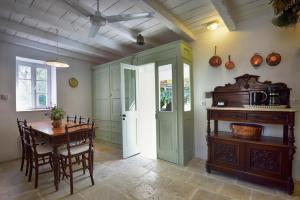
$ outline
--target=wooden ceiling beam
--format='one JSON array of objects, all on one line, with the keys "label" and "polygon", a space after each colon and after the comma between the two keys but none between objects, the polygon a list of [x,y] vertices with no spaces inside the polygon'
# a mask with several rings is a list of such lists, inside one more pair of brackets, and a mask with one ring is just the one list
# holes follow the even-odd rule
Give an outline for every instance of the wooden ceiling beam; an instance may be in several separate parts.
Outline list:
[{"label": "wooden ceiling beam", "polygon": [[[0,33],[0,40],[6,42],[21,46],[27,47],[30,48],[35,49],[49,53],[57,54],[57,49],[56,47],[26,39],[11,35],[3,33]],[[99,58],[88,56],[71,51],[59,48],[59,55],[69,57],[73,59],[76,59],[85,61],[97,64],[101,64],[106,62],[108,61]]]},{"label": "wooden ceiling beam", "polygon": [[157,19],[171,30],[178,34],[179,36],[188,41],[192,41],[196,40],[196,37],[194,33],[179,19],[165,7],[161,3],[156,0],[128,0],[133,3],[142,9],[148,12],[154,12],[154,17],[158,18]]},{"label": "wooden ceiling beam", "polygon": [[236,25],[228,9],[228,5],[226,1],[224,0],[211,0],[211,2],[217,11],[225,25],[229,31],[233,31],[236,30]]}]

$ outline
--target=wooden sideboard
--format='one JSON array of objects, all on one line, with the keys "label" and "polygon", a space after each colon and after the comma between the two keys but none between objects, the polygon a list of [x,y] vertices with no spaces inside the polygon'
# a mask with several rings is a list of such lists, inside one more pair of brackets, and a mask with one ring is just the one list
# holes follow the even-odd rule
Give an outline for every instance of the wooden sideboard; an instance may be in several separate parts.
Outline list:
[{"label": "wooden sideboard", "polygon": [[[294,184],[292,174],[292,163],[295,152],[294,121],[295,123],[295,110],[289,108],[285,109],[252,109],[240,107],[225,107],[223,108],[214,106],[207,109],[207,131],[208,159],[206,165],[207,172],[211,174],[211,170],[215,170],[220,171],[234,175],[246,180],[270,186],[276,186],[285,189],[287,193],[292,194],[294,189]],[[265,124],[273,124],[282,126],[282,137],[263,136],[258,140],[241,139],[232,136],[232,133],[219,130],[219,121]],[[234,92],[241,92],[240,88],[236,86],[236,91],[232,90],[225,95],[229,96],[234,95]],[[214,121],[214,130],[211,132],[211,121]],[[238,105],[241,103],[236,100]],[[243,98],[242,101],[248,101]],[[253,77],[257,80],[257,76]],[[247,77],[252,76],[247,74]],[[254,89],[249,87],[249,90]]]}]

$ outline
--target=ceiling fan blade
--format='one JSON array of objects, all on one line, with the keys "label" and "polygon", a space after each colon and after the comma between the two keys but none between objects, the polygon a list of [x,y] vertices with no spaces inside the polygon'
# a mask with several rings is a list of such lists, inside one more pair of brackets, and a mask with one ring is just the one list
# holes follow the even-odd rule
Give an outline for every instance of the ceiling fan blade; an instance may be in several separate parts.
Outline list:
[{"label": "ceiling fan blade", "polygon": [[95,37],[98,32],[100,28],[100,27],[101,26],[97,25],[92,24],[89,30],[89,35],[88,35],[90,38]]},{"label": "ceiling fan blade", "polygon": [[126,21],[138,19],[145,18],[151,18],[155,15],[154,14],[153,12],[146,12],[144,13],[128,14],[115,15],[111,16],[105,16],[106,20],[107,20],[107,22],[111,23],[115,22]]},{"label": "ceiling fan blade", "polygon": [[71,11],[78,15],[88,17],[94,14],[93,11],[86,6],[82,3],[80,1],[74,0],[61,0],[66,4],[71,7]]}]

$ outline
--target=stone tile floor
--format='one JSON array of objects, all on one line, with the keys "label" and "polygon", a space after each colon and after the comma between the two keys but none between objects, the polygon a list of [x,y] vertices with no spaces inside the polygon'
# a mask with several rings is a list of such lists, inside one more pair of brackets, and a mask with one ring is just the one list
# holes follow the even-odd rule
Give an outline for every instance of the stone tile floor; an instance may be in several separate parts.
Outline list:
[{"label": "stone tile floor", "polygon": [[292,197],[279,190],[272,188],[268,188],[246,182],[218,173],[207,174],[205,171],[205,162],[199,159],[195,159],[189,162],[184,168],[161,160],[150,160],[139,155],[128,159],[122,160],[120,157],[122,151],[118,148],[98,141],[95,145],[95,166],[94,175],[96,184],[92,186],[88,175],[83,175],[81,171],[77,173],[74,181],[75,191],[74,195],[69,195],[69,184],[67,180],[60,181],[60,190],[56,192],[53,183],[53,174],[51,173],[40,175],[38,189],[34,189],[33,182],[28,183],[24,173],[19,171],[20,160],[0,164],[0,200],[13,199],[31,200],[38,199],[49,199],[96,200],[135,200],[139,199],[158,200],[249,200],[300,200],[300,185],[296,183],[295,193]]}]

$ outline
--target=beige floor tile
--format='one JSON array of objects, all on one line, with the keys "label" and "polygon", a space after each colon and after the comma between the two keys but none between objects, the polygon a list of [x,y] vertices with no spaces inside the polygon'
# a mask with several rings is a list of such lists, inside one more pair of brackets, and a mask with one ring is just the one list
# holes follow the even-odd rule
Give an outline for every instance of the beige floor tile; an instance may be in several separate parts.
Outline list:
[{"label": "beige floor tile", "polygon": [[165,187],[170,184],[173,180],[171,178],[167,177],[160,176],[156,173],[152,171],[147,172],[144,176],[140,177],[140,181],[144,183],[146,183],[153,186],[157,188],[164,187]]},{"label": "beige floor tile", "polygon": [[279,200],[284,200],[286,199],[277,195],[274,195],[274,192],[273,195],[269,194],[270,193],[265,193],[257,191],[253,191],[252,194],[252,200],[276,200],[274,199]]},{"label": "beige floor tile", "polygon": [[110,186],[102,184],[99,185],[88,189],[80,193],[87,199],[90,200],[129,200],[129,197]]},{"label": "beige floor tile", "polygon": [[119,173],[103,180],[103,182],[115,188],[117,188],[125,193],[127,193],[128,192],[142,182],[140,180],[139,178],[127,176],[126,174],[120,173]]},{"label": "beige floor tile", "polygon": [[185,182],[192,176],[192,172],[186,171],[185,172],[184,168],[174,167],[170,167],[166,170],[158,173],[161,174],[159,175],[170,177],[175,180],[179,180]]},{"label": "beige floor tile", "polygon": [[36,190],[34,190],[32,191],[26,192],[17,196],[14,198],[12,199],[17,200],[39,200],[41,199]]},{"label": "beige floor tile", "polygon": [[153,195],[146,199],[149,200],[187,200],[183,198],[175,195],[175,194],[170,193],[167,191],[163,190],[159,190],[155,192],[154,195]]},{"label": "beige floor tile", "polygon": [[193,193],[197,190],[198,186],[193,184],[188,183],[184,183],[181,181],[179,181],[175,180],[165,187],[163,187],[163,191],[164,190],[173,195],[182,198],[187,199],[191,197],[192,197]]},{"label": "beige floor tile", "polygon": [[222,196],[213,192],[211,192],[201,189],[199,189],[193,196],[191,200],[231,200],[231,198],[229,197]]},{"label": "beige floor tile", "polygon": [[227,183],[225,183],[221,189],[220,194],[224,196],[229,197],[236,200],[250,200],[250,196],[251,192],[250,189],[244,187],[240,187],[240,186]]},{"label": "beige floor tile", "polygon": [[135,197],[137,199],[147,199],[154,195],[154,193],[158,190],[157,187],[154,186],[146,183],[142,183],[138,185],[128,192],[129,195]]},{"label": "beige floor tile", "polygon": [[187,181],[190,183],[195,184],[199,186],[203,189],[213,192],[220,191],[220,190],[224,183],[223,182],[210,177],[208,177],[204,175],[197,174],[193,174],[191,178]]}]

